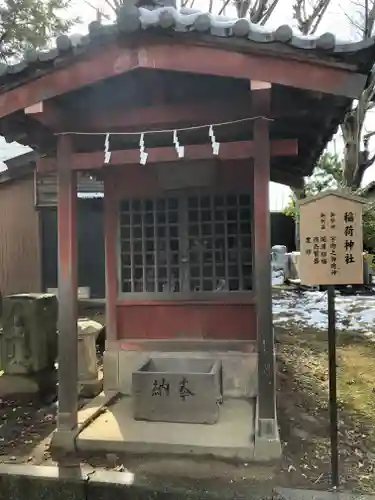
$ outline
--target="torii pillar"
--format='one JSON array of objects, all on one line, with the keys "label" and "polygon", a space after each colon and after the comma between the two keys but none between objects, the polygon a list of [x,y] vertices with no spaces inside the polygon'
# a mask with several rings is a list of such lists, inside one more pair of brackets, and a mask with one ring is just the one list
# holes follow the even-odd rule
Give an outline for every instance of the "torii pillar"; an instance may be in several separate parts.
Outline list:
[{"label": "torii pillar", "polygon": [[78,343],[77,320],[78,315],[77,278],[77,245],[76,222],[77,195],[76,172],[71,169],[72,143],[72,136],[62,135],[58,137],[57,151],[58,211],[58,297],[59,303],[58,326],[58,409],[57,430],[61,433],[67,432],[69,434],[77,428],[78,406]]},{"label": "torii pillar", "polygon": [[281,455],[281,449],[276,414],[275,354],[274,347],[274,337],[272,315],[272,285],[271,280],[269,186],[270,178],[270,159],[271,155],[270,146],[269,119],[271,108],[271,83],[251,81],[252,112],[260,117],[254,121],[253,137],[255,150],[254,157],[254,234],[253,238],[254,248],[254,263],[257,318],[258,374],[258,391],[256,415],[255,442],[255,448],[254,453],[257,460],[261,460],[264,449],[266,458],[270,459],[270,444],[274,444],[271,455],[277,458]]}]

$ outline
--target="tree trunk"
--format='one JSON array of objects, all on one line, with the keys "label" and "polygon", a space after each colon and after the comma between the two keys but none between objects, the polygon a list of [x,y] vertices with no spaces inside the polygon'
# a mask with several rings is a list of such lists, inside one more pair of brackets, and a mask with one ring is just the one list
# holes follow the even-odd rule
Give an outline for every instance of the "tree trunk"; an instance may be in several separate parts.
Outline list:
[{"label": "tree trunk", "polygon": [[[299,214],[296,209],[297,216],[296,214],[295,221],[295,243],[296,251],[300,251],[300,227]],[[293,194],[295,198],[297,204],[299,200],[303,199],[305,196],[305,187],[298,189],[297,188],[293,188]]]}]

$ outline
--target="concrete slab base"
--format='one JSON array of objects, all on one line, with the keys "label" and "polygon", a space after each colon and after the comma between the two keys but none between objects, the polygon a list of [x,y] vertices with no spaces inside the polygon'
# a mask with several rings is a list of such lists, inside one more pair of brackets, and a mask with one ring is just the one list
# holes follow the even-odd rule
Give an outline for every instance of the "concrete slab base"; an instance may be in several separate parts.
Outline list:
[{"label": "concrete slab base", "polygon": [[78,412],[77,427],[70,430],[64,430],[57,428],[53,434],[49,448],[52,453],[63,451],[64,452],[71,452],[75,450],[75,441],[77,434],[94,420],[106,407],[112,401],[116,398],[117,393],[113,393],[104,394],[103,392],[93,399]]},{"label": "concrete slab base", "polygon": [[[255,423],[256,421],[255,436],[254,460],[258,462],[268,461],[272,461],[280,459],[282,454],[282,450],[279,433],[278,423],[276,418],[270,419],[259,419],[259,407],[257,403],[256,410]],[[276,407],[276,400],[275,405]]]},{"label": "concrete slab base", "polygon": [[282,454],[282,449],[280,439],[278,433],[277,436],[271,439],[258,436],[255,436],[254,447],[254,461],[259,462],[265,462],[279,460]]},{"label": "concrete slab base", "polygon": [[231,459],[243,461],[252,461],[254,457],[254,428],[255,400],[227,399],[221,407],[219,422],[213,425],[137,421],[133,419],[132,398],[124,396],[110,407],[79,433],[76,439],[76,448],[80,451],[120,453],[160,453],[164,454],[212,456],[219,458]]}]

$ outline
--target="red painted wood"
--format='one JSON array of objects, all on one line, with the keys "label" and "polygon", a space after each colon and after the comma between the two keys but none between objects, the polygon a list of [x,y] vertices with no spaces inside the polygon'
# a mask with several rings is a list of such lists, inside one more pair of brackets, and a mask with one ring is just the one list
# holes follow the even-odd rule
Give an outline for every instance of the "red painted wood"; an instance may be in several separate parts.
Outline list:
[{"label": "red painted wood", "polygon": [[0,118],[41,101],[137,68],[157,69],[205,74],[244,79],[266,81],[306,89],[353,97],[356,98],[365,84],[366,76],[355,74],[347,68],[329,67],[327,63],[323,64],[317,60],[303,61],[287,59],[286,55],[257,54],[234,52],[221,47],[211,47],[188,44],[157,43],[132,48],[126,48],[115,45],[107,46],[75,60],[67,66],[56,70],[0,95]]},{"label": "red painted wood", "polygon": [[[147,165],[143,166],[140,165],[140,154],[139,149],[135,150],[124,150],[112,151],[110,162],[104,165],[104,152],[100,151],[91,153],[77,153],[73,155],[71,166],[72,170],[90,170],[94,169],[107,168],[112,165],[128,165],[137,164],[146,169],[149,164],[165,162],[180,162],[205,160],[209,159],[228,160],[238,160],[251,158],[254,154],[254,145],[252,141],[243,141],[239,142],[235,142],[221,143],[218,158],[213,158],[212,147],[210,144],[196,145],[185,146],[185,155],[184,159],[178,159],[175,147],[164,147],[147,149],[148,156]],[[276,140],[271,142],[271,152],[272,156],[294,156],[298,154],[298,143],[297,139],[287,139],[285,140]],[[49,172],[55,170],[57,161],[53,158],[39,158],[37,162],[37,168],[38,172]]]},{"label": "red painted wood", "polygon": [[128,71],[137,67],[137,49],[129,49],[114,45],[98,51],[94,51],[84,57],[75,59],[71,64],[44,75],[25,84],[0,95],[0,117],[8,115],[18,110],[23,109],[36,103],[73,90],[122,73]]},{"label": "red painted wood", "polygon": [[[275,375],[274,342],[272,315],[272,298],[270,252],[271,251],[270,236],[269,182],[270,178],[270,153],[269,122],[259,119],[254,124],[255,155],[254,162],[254,216],[256,223],[254,229],[254,262],[255,284],[257,303],[258,360],[258,376],[259,384],[258,413],[260,421],[260,435],[269,435],[276,432],[274,425],[275,411]],[[270,108],[271,93],[269,89],[253,91],[253,97],[252,101],[257,110],[267,112]],[[267,420],[272,422],[267,429]]]},{"label": "red painted wood", "polygon": [[[160,189],[156,173],[156,169],[150,168],[143,168],[137,165],[133,165],[126,168],[118,167],[113,168],[107,173],[112,176],[113,196],[118,200],[129,197],[150,197],[165,196],[165,193]],[[217,162],[215,166],[217,170],[215,184],[211,189],[224,192],[230,191],[235,192],[252,192],[253,180],[252,159],[245,161],[233,161]]]},{"label": "red painted wood", "polygon": [[61,109],[60,109],[55,105],[54,101],[50,99],[51,100],[41,101],[35,105],[24,109],[25,115],[29,116],[40,122],[43,125],[56,131],[64,130],[65,117]]},{"label": "red painted wood", "polygon": [[104,226],[105,248],[105,262],[106,284],[106,341],[109,342],[116,340],[116,309],[117,287],[117,269],[116,265],[117,261],[116,252],[117,230],[118,218],[118,205],[113,195],[114,191],[113,186],[113,177],[109,176],[104,176]]},{"label": "red painted wood", "polygon": [[[256,353],[256,342],[253,340],[241,340],[213,339],[209,339],[203,342],[203,344],[208,344],[212,347],[215,347],[216,352],[225,350],[246,353]],[[156,347],[153,339],[139,339],[123,339],[111,345],[111,349],[117,349],[127,351],[148,351],[152,350]],[[188,339],[184,339],[184,350],[188,350],[186,346],[190,345],[191,350],[195,349],[203,340]],[[181,341],[177,339],[172,340],[168,339],[165,343],[165,338],[161,342],[168,344],[168,349],[176,349],[178,343],[181,350]],[[160,339],[155,341],[159,343]]]},{"label": "red painted wood", "polygon": [[172,338],[251,340],[256,340],[256,316],[254,304],[226,305],[184,303],[183,305],[172,304],[117,306],[117,319],[118,339],[135,338],[165,339]]},{"label": "red painted wood", "polygon": [[[88,109],[86,114],[80,113],[75,116],[69,117],[69,123],[72,130],[91,131],[99,132],[104,130],[108,131],[120,129],[122,131],[129,129],[150,130],[165,127],[171,128],[180,124],[190,125],[203,125],[237,120],[254,116],[249,107],[249,100],[234,98],[224,102],[222,100],[184,104],[171,104],[157,105],[140,108],[120,108],[97,112]],[[273,118],[296,115],[300,112],[296,103],[288,100],[276,103],[270,114]],[[32,115],[35,119],[39,119],[39,115],[45,115],[41,119],[47,125],[48,113],[44,113]],[[52,128],[55,124],[55,114],[51,112],[50,120]]]},{"label": "red painted wood", "polygon": [[256,302],[254,294],[251,292],[241,292],[231,293],[220,293],[211,294],[209,298],[205,297],[204,299],[195,297],[190,299],[185,297],[180,299],[168,300],[162,300],[159,298],[144,300],[146,299],[135,298],[129,299],[121,298],[117,299],[116,304],[117,307],[148,306],[166,306],[171,307],[197,304],[198,306],[202,306],[209,305],[207,306],[235,305],[235,306],[247,304],[254,305]]},{"label": "red painted wood", "polygon": [[76,189],[76,173],[69,169],[69,164],[72,152],[71,137],[59,137],[57,149],[58,153],[58,169],[57,173],[58,185],[58,287],[59,306],[58,327],[59,332],[58,341],[58,361],[59,365],[58,374],[59,379],[58,392],[59,405],[58,410],[58,429],[63,430],[70,430],[77,427],[78,394],[77,388],[78,368],[77,321],[78,313],[77,280],[77,250],[76,217],[77,196]]},{"label": "red painted wood", "polygon": [[165,45],[155,44],[139,50],[138,62],[139,67],[213,75],[251,80],[256,80],[340,95],[346,95],[355,98],[363,88],[366,82],[366,76],[355,74],[346,68],[329,67],[327,63],[323,63],[316,59],[307,61],[301,61],[296,58],[291,59],[285,54],[271,55],[264,52],[260,54],[236,52],[217,47],[212,47],[193,45]]},{"label": "red painted wood", "polygon": [[[86,113],[80,112],[65,119],[65,130],[96,131],[109,131],[119,129],[124,130],[138,128],[142,130],[149,130],[173,124],[175,126],[182,123],[190,125],[217,123],[250,117],[248,110],[249,102],[235,100],[226,102],[218,101],[184,104],[156,104],[152,106],[141,108],[117,108],[98,112],[88,109]],[[28,113],[30,116],[53,129],[61,129],[62,121],[58,119],[57,110],[49,106],[50,100],[43,103],[44,108],[42,112]],[[286,114],[290,107],[281,110]],[[282,111],[278,110],[278,117]]]}]

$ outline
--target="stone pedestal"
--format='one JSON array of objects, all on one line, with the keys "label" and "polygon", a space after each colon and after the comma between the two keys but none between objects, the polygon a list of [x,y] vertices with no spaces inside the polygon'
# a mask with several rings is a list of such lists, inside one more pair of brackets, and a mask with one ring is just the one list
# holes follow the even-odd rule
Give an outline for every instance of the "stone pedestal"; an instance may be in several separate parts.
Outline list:
[{"label": "stone pedestal", "polygon": [[0,332],[0,397],[28,398],[43,397],[56,392],[56,375],[55,364],[57,353],[57,310],[58,306],[56,296],[48,294],[34,294],[30,293],[8,296],[3,299],[3,308],[2,320],[3,328]]},{"label": "stone pedestal", "polygon": [[0,374],[0,398],[6,398],[18,400],[43,400],[45,397],[50,398],[50,396],[56,392],[57,376],[56,370],[48,370],[29,375],[16,375]]}]

